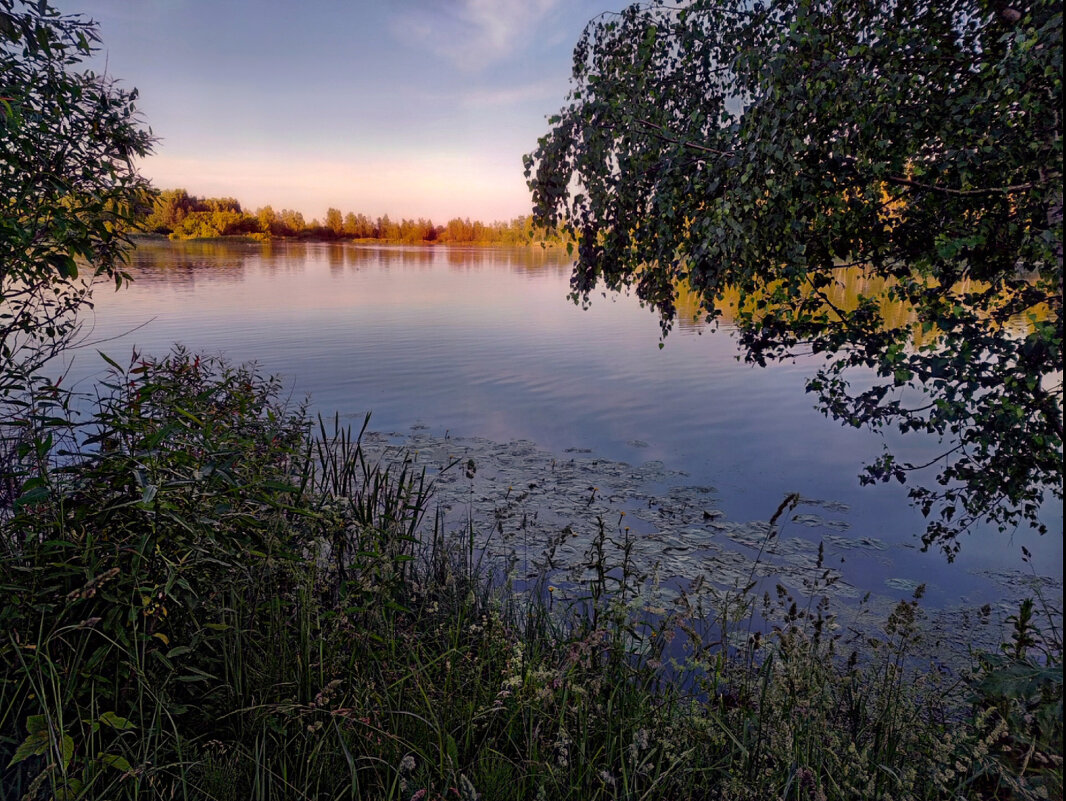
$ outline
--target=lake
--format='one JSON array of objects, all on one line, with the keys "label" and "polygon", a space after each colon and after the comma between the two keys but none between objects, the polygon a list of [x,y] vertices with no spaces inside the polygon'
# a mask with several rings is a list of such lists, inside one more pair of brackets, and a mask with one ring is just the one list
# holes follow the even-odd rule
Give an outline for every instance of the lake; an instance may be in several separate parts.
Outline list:
[{"label": "lake", "polygon": [[[661,350],[658,319],[631,296],[598,294],[587,311],[569,301],[569,262],[564,251],[285,243],[258,244],[149,242],[134,251],[130,269],[134,283],[118,292],[103,284],[95,291],[95,311],[85,319],[89,345],[74,352],[66,380],[85,390],[107,373],[100,349],[122,364],[134,347],[147,354],[164,354],[175,341],[195,351],[224,354],[233,362],[257,361],[264,372],[281,374],[295,401],[310,395],[312,409],[358,426],[368,410],[382,445],[410,440],[426,451],[506,454],[516,439],[524,461],[510,459],[508,470],[544,471],[569,462],[608,483],[616,479],[617,503],[633,512],[649,497],[639,481],[682,498],[687,491],[703,493],[715,530],[689,518],[669,533],[690,556],[707,559],[699,538],[726,531],[718,552],[757,547],[723,522],[766,521],[791,491],[818,503],[796,510],[780,533],[805,555],[820,542],[846,585],[888,601],[908,597],[915,582],[926,582],[930,605],[941,608],[1015,598],[1030,568],[1021,561],[1021,545],[1027,546],[1061,604],[1062,504],[1046,505],[1050,536],[980,530],[965,538],[961,555],[949,566],[941,554],[919,552],[923,520],[899,486],[859,487],[858,472],[888,444],[913,460],[936,453],[936,442],[909,437],[899,441],[842,426],[821,416],[803,385],[817,363],[807,360],[759,368],[740,363],[728,325],[716,330],[686,319],[667,337]],[[631,514],[635,533],[649,536],[657,521]],[[544,496],[541,503],[560,515],[573,507]]]}]

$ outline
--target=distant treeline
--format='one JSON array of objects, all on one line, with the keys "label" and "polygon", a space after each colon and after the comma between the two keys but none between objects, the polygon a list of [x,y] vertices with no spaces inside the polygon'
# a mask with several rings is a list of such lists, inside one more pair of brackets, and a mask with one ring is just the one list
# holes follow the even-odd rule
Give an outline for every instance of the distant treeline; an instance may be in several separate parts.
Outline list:
[{"label": "distant treeline", "polygon": [[197,198],[183,189],[162,190],[155,195],[152,211],[143,220],[144,230],[167,235],[174,239],[211,238],[226,236],[247,236],[258,239],[285,237],[328,240],[373,240],[414,244],[424,243],[518,245],[532,243],[565,244],[568,240],[561,231],[535,226],[530,216],[520,216],[506,222],[485,223],[467,218],[455,218],[440,226],[425,218],[392,220],[387,214],[376,218],[329,208],[322,223],[317,218],[307,222],[300,212],[287,209],[276,211],[270,206],[259,208],[254,213],[246,212],[235,198]]}]

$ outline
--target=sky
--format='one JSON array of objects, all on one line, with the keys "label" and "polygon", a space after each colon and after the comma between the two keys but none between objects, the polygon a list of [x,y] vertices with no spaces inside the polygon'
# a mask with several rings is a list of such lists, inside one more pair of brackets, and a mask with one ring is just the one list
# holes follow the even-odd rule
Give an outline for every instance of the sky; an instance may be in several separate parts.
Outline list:
[{"label": "sky", "polygon": [[158,140],[154,154],[141,162],[140,169],[159,188],[185,188],[193,195],[236,197],[248,211],[264,205],[301,211],[307,219],[322,219],[328,207],[376,216],[427,217],[439,224],[458,216],[491,221],[529,213],[531,204],[521,160],[549,129],[547,117],[561,109],[568,91],[572,50],[585,24],[597,14],[622,8],[625,0],[124,0],[52,0],[61,12],[83,14],[99,22],[102,45],[91,66],[140,91],[138,106]]}]

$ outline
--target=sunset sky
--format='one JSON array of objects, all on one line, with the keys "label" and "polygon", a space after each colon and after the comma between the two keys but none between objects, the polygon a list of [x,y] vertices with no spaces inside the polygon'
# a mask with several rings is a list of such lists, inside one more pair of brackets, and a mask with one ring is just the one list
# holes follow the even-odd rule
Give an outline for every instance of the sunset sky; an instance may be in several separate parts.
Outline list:
[{"label": "sunset sky", "polygon": [[155,154],[143,162],[142,171],[160,188],[184,188],[196,195],[237,197],[247,209],[269,204],[321,219],[328,206],[366,214],[432,218],[437,224],[457,215],[493,221],[528,213],[530,205],[520,159],[547,130],[546,117],[561,108],[567,92],[572,50],[585,24],[598,13],[623,8],[625,0],[391,0],[385,2],[309,0],[55,0],[62,12],[86,14],[99,22],[103,48],[94,66],[141,90],[140,109],[159,140]]}]

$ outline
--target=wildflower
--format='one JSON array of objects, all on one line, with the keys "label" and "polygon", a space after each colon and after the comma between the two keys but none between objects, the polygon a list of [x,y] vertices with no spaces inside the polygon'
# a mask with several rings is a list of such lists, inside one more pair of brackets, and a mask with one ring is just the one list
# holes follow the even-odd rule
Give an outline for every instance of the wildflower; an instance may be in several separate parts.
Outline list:
[{"label": "wildflower", "polygon": [[460,774],[459,781],[459,792],[461,801],[478,801],[481,797],[469,779],[464,774]]},{"label": "wildflower", "polygon": [[332,680],[316,694],[314,701],[314,705],[318,707],[323,707],[328,705],[333,695],[342,683],[339,679]]},{"label": "wildflower", "polygon": [[649,747],[650,739],[648,730],[641,728],[635,733],[634,742],[640,750],[645,750]]},{"label": "wildflower", "polygon": [[566,769],[569,765],[569,748],[571,741],[565,730],[560,732],[559,736],[554,744],[556,755],[556,761],[559,768]]}]

